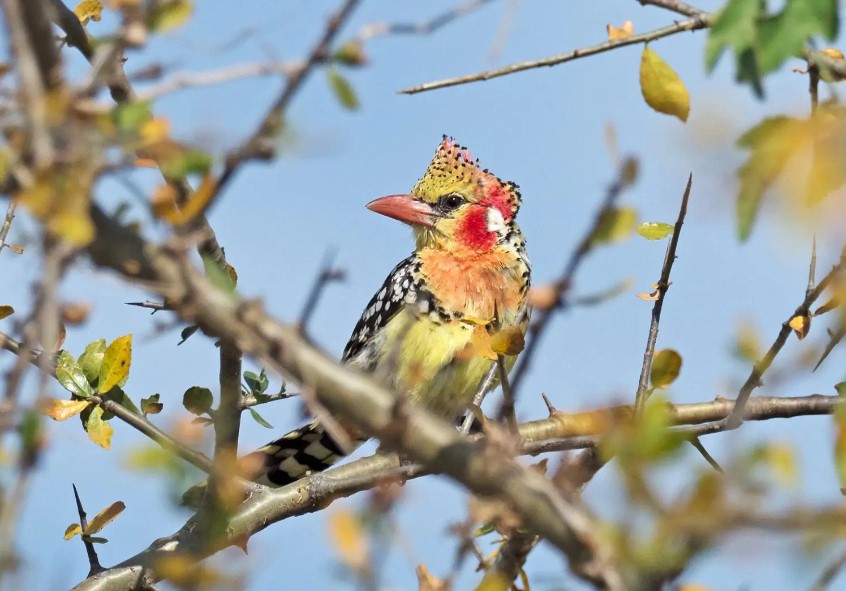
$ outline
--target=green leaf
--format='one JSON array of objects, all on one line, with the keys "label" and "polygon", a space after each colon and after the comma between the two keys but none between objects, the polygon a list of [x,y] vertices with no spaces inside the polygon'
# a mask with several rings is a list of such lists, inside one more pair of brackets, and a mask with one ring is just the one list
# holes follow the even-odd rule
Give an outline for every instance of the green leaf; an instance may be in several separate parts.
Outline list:
[{"label": "green leaf", "polygon": [[256,411],[251,407],[249,410],[252,417],[258,424],[268,429],[273,429],[273,426],[268,422]]},{"label": "green leaf", "polygon": [[157,414],[161,412],[163,408],[163,404],[159,402],[160,394],[156,393],[147,398],[142,398],[140,402],[141,406],[141,411],[144,415],[153,414]]},{"label": "green leaf", "polygon": [[212,392],[207,388],[194,386],[187,389],[183,396],[183,406],[191,413],[198,416],[207,413],[211,410],[213,402],[213,397]]},{"label": "green leaf", "polygon": [[757,96],[762,96],[763,92],[756,55],[758,39],[758,22],[765,14],[765,0],[729,0],[724,7],[717,15],[711,24],[705,52],[706,58],[706,71],[711,72],[726,48],[734,49],[737,81],[750,81]]},{"label": "green leaf", "polygon": [[354,90],[347,79],[340,74],[337,69],[329,68],[327,73],[329,84],[340,104],[345,108],[353,111],[359,109],[359,102]]},{"label": "green leaf", "polygon": [[117,106],[112,111],[112,120],[119,131],[127,133],[136,133],[139,129],[141,125],[152,117],[151,108],[151,104],[148,100],[147,101],[132,102]]},{"label": "green leaf", "polygon": [[90,343],[86,346],[85,351],[78,357],[78,363],[82,369],[89,383],[94,384],[98,381],[101,368],[106,347],[106,342],[104,338]]},{"label": "green leaf", "polygon": [[107,348],[104,353],[102,364],[100,368],[98,389],[100,393],[105,394],[113,387],[117,385],[122,387],[127,381],[131,364],[131,349],[132,335],[128,334],[114,340]]},{"label": "green leaf", "polygon": [[206,275],[215,286],[227,292],[235,292],[235,285],[230,275],[219,267],[217,263],[208,257],[203,257],[203,262]]},{"label": "green leaf", "polygon": [[834,387],[839,396],[846,397],[846,381],[843,381],[838,383],[834,385]]},{"label": "green leaf", "polygon": [[192,148],[188,148],[160,162],[160,167],[166,178],[177,179],[181,179],[190,174],[195,174],[204,175],[210,170],[213,163],[213,157],[209,154],[203,151]]},{"label": "green leaf", "polygon": [[664,349],[655,353],[652,364],[650,374],[650,381],[653,387],[658,388],[663,388],[673,383],[679,375],[682,364],[682,359],[679,353],[672,349]]},{"label": "green leaf", "polygon": [[[136,414],[141,414],[141,412],[128,395],[123,390],[120,386],[112,387],[109,392],[103,396],[104,399],[113,401],[125,408]],[[106,412],[103,419],[107,420],[111,418],[111,413]]]},{"label": "green leaf", "polygon": [[192,325],[183,329],[180,334],[181,339],[177,345],[178,346],[182,344],[199,329],[199,325]]},{"label": "green leaf", "polygon": [[108,542],[108,539],[101,537],[96,537],[90,536],[83,534],[83,539],[88,542],[96,544],[104,544]]},{"label": "green leaf", "polygon": [[114,431],[110,424],[103,420],[103,409],[99,406],[92,406],[85,421],[84,426],[90,440],[104,449],[110,449],[111,438]]},{"label": "green leaf", "polygon": [[801,57],[809,39],[819,33],[829,40],[833,40],[837,33],[839,19],[838,17],[837,0],[787,0],[783,10],[778,14],[765,19],[759,23],[759,37],[760,43],[759,60],[761,72],[766,73],[776,70],[790,57]]},{"label": "green leaf", "polygon": [[637,233],[641,236],[649,240],[658,240],[666,237],[673,233],[674,229],[674,225],[672,224],[657,222],[642,222],[636,229]]},{"label": "green leaf", "polygon": [[269,386],[269,380],[263,368],[258,375],[250,371],[243,371],[243,377],[249,389],[252,394],[260,394],[266,392]]},{"label": "green leaf", "polygon": [[82,369],[70,353],[63,350],[59,354],[57,358],[56,373],[56,378],[63,387],[74,395],[84,398],[92,396],[94,392],[85,375]]},{"label": "green leaf", "polygon": [[44,442],[44,436],[41,416],[37,411],[29,410],[24,413],[21,420],[20,429],[22,453],[27,465],[33,464]]}]

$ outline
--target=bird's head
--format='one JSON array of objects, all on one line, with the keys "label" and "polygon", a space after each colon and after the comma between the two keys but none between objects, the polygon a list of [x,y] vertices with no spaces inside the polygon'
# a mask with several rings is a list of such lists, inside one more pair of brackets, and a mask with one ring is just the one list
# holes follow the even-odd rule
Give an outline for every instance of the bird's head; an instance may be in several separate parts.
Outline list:
[{"label": "bird's head", "polygon": [[520,193],[516,183],[503,181],[480,166],[467,149],[445,135],[424,175],[416,184],[409,194],[390,195],[370,202],[367,207],[371,210],[412,225],[418,248],[429,247],[460,252],[485,252],[491,250],[505,238],[513,227],[520,204]]}]

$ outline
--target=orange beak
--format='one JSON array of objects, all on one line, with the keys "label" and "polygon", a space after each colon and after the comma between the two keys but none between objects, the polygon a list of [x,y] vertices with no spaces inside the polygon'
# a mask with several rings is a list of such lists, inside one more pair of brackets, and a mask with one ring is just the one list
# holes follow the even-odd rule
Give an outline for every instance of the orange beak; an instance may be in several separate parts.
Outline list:
[{"label": "orange beak", "polygon": [[432,228],[440,217],[432,207],[413,195],[402,194],[383,197],[370,202],[366,206],[369,210],[406,223]]}]

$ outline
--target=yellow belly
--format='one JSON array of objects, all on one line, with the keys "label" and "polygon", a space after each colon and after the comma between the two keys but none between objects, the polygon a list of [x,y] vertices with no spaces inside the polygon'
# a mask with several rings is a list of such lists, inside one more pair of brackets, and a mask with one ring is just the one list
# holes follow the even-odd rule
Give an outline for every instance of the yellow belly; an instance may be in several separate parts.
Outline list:
[{"label": "yellow belly", "polygon": [[[399,393],[405,393],[412,401],[446,417],[453,418],[463,413],[472,401],[491,365],[491,360],[477,353],[472,343],[473,330],[485,330],[471,323],[456,320],[442,323],[435,322],[425,317],[414,318],[410,313],[399,313],[385,328],[385,343],[395,343],[394,347],[387,345],[381,348],[376,375]],[[507,370],[512,367],[517,357],[510,356],[505,358]],[[494,380],[493,387],[499,382]]]}]

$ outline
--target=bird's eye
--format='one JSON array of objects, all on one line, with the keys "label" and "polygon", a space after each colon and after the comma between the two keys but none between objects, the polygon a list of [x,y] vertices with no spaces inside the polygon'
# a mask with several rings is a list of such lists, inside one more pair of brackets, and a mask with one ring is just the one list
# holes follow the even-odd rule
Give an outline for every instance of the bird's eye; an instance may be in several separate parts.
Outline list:
[{"label": "bird's eye", "polygon": [[442,210],[447,211],[451,211],[456,209],[464,203],[464,198],[457,194],[451,194],[445,196],[440,199],[440,203]]}]

